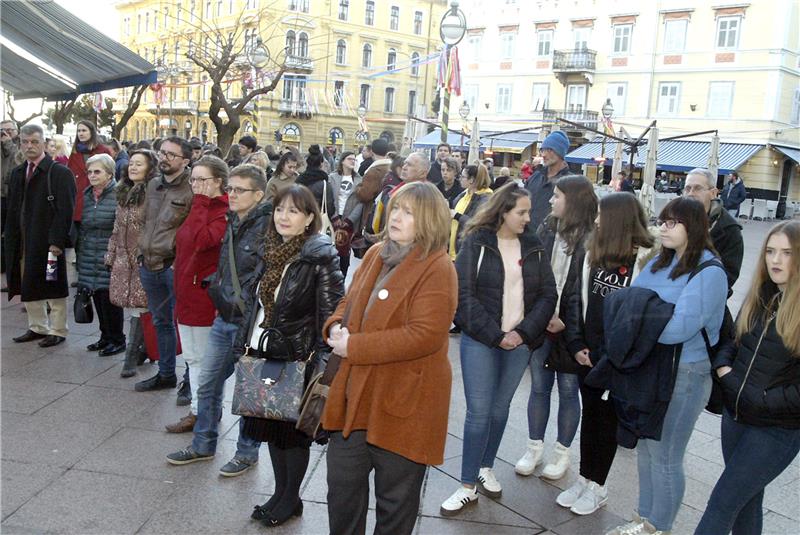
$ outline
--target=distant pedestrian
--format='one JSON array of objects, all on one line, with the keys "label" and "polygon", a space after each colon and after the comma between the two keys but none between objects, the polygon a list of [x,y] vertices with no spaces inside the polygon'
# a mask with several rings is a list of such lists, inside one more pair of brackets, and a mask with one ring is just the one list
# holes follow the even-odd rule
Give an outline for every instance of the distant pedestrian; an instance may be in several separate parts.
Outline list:
[{"label": "distant pedestrian", "polygon": [[437,186],[444,196],[447,201],[450,208],[454,208],[456,199],[464,190],[460,182],[462,166],[460,165],[459,161],[454,158],[447,158],[442,164],[442,182]]},{"label": "distant pedestrian", "polygon": [[722,191],[721,198],[725,209],[734,217],[738,217],[741,204],[743,203],[747,195],[746,189],[743,182],[740,178],[737,172],[733,172],[727,176],[727,181]]},{"label": "distant pedestrian", "polygon": [[454,206],[451,210],[452,219],[450,237],[448,248],[451,259],[455,261],[466,228],[469,222],[488,201],[493,192],[490,187],[491,183],[486,167],[480,163],[463,168],[460,179],[463,190],[453,201]]},{"label": "distant pedestrian", "polygon": [[270,202],[279,192],[295,183],[297,177],[298,159],[294,152],[290,151],[285,151],[280,157],[274,173],[267,183],[265,201]]},{"label": "distant pedestrian", "polygon": [[543,167],[535,171],[525,186],[531,194],[531,217],[530,228],[537,229],[551,211],[550,201],[555,184],[559,178],[571,174],[568,166],[564,159],[570,144],[569,140],[564,132],[557,130],[549,134],[542,143],[540,147],[540,153],[543,160]]}]

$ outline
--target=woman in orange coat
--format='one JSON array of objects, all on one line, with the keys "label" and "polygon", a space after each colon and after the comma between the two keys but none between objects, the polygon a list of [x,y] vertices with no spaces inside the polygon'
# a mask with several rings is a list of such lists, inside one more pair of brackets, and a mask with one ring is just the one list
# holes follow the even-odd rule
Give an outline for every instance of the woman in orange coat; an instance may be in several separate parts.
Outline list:
[{"label": "woman in orange coat", "polygon": [[457,305],[457,277],[446,251],[451,215],[442,194],[430,183],[416,182],[403,185],[389,201],[384,239],[367,252],[347,294],[324,327],[330,347],[344,359],[331,386],[322,425],[331,432],[327,455],[328,506],[331,535],[365,533],[370,471],[374,469],[377,506],[376,533],[410,534],[414,529],[420,498],[420,491],[427,465],[442,464],[447,427],[452,373],[448,357],[449,328]]}]

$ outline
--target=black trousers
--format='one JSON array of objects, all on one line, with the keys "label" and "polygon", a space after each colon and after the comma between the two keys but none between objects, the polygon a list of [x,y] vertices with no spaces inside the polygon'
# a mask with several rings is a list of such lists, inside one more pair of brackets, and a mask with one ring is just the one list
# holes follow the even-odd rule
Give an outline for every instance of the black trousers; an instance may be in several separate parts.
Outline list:
[{"label": "black trousers", "polygon": [[402,535],[411,534],[416,524],[420,501],[420,492],[427,466],[366,443],[366,431],[354,431],[346,440],[340,431],[331,435],[327,452],[328,512],[331,535],[363,535],[366,530],[366,518],[369,502],[369,477],[371,470],[375,470],[376,519],[375,535]]},{"label": "black trousers", "polygon": [[349,251],[348,254],[339,256],[340,260],[340,269],[344,277],[346,278],[347,274],[351,261],[351,254]]},{"label": "black trousers", "polygon": [[101,339],[113,344],[125,344],[125,338],[123,330],[124,326],[124,312],[122,308],[115,305],[110,302],[110,295],[108,289],[94,290],[92,297],[99,323],[101,332]]},{"label": "black trousers", "polygon": [[581,433],[580,438],[580,476],[604,486],[612,464],[617,450],[616,434],[618,421],[612,400],[602,400],[603,391],[581,384],[580,390],[582,402]]}]

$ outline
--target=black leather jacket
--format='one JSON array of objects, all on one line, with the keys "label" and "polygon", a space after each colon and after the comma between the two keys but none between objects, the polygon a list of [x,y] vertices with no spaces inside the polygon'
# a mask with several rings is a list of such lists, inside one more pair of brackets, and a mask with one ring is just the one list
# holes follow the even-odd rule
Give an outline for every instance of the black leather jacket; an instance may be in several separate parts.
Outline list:
[{"label": "black leather jacket", "polygon": [[224,321],[237,324],[241,326],[246,313],[239,310],[235,299],[229,259],[229,243],[232,227],[236,227],[233,237],[235,264],[242,291],[242,300],[246,305],[251,302],[252,295],[263,273],[264,265],[264,238],[267,224],[272,212],[272,204],[264,203],[254,208],[237,226],[236,214],[228,213],[228,227],[224,236],[216,273],[210,277],[208,292],[213,304]]},{"label": "black leather jacket", "polygon": [[[270,336],[266,349],[267,356],[284,357],[292,352],[297,359],[308,356],[312,349],[324,350],[327,346],[322,336],[322,325],[335,310],[344,293],[344,279],[340,270],[339,256],[329,237],[317,233],[306,241],[299,255],[289,265],[282,278],[273,310],[273,317],[271,326],[279,330],[291,346],[291,351],[279,336]],[[233,351],[235,357],[242,355],[249,340],[258,311],[258,296],[254,290],[247,304],[247,318],[237,335]]]}]

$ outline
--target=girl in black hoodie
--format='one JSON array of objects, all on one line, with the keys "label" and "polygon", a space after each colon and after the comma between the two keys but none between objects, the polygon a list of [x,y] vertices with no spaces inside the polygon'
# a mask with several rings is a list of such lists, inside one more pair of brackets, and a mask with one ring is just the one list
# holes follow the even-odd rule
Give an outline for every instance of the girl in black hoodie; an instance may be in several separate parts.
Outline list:
[{"label": "girl in black hoodie", "polygon": [[310,146],[306,159],[307,167],[298,177],[296,183],[303,185],[309,188],[313,194],[319,208],[323,214],[327,214],[331,219],[336,213],[333,197],[332,187],[328,181],[328,174],[321,168],[324,160],[321,149],[319,145],[314,144]]}]

